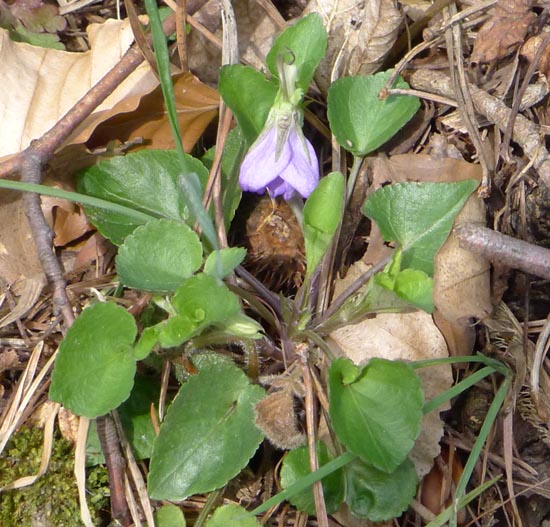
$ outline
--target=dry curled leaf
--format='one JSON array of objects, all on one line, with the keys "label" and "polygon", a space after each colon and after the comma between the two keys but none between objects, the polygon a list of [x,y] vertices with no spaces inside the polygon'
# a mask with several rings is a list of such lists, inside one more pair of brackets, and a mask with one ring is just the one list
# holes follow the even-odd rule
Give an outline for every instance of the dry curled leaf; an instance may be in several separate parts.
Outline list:
[{"label": "dry curled leaf", "polygon": [[255,406],[255,420],[256,424],[262,431],[274,446],[280,449],[294,449],[304,444],[306,440],[304,433],[299,430],[297,424],[294,406],[294,398],[292,394],[284,390],[271,393]]},{"label": "dry curled leaf", "polygon": [[529,63],[533,62],[538,51],[541,45],[546,46],[542,53],[538,66],[538,70],[545,78],[548,85],[550,82],[550,41],[548,33],[543,33],[529,38],[521,48],[520,53]]},{"label": "dry curled leaf", "polygon": [[403,20],[403,14],[396,6],[394,0],[368,0],[361,2],[354,0],[311,0],[304,13],[316,12],[321,15],[329,36],[327,53],[320,65],[316,79],[320,80],[324,88],[328,88],[331,77],[331,72],[340,55],[343,60],[344,71],[340,70],[341,76],[345,75],[370,74],[377,71],[396,40]]},{"label": "dry curled leaf", "polygon": [[[92,145],[104,145],[114,140],[125,141],[131,141],[137,138],[143,139],[148,148],[165,149],[174,149],[173,137],[168,119],[161,88],[157,87],[154,91],[144,96],[141,100],[138,107],[134,112],[130,100],[130,108],[126,110],[124,100],[117,106],[118,114],[99,125],[88,144]],[[173,79],[176,108],[185,152],[190,152],[212,119],[217,115],[219,104],[219,96],[217,92],[202,82],[189,72],[177,76]]]},{"label": "dry curled leaf", "polygon": [[[0,30],[0,77],[3,81],[0,96],[0,116],[2,123],[0,130],[0,157],[16,153],[28,146],[31,140],[39,137],[50,128],[95,84],[116,64],[134,39],[128,21],[107,20],[104,24],[93,24],[88,27],[91,51],[83,53],[69,53],[11,41],[6,30]],[[99,123],[118,111],[112,109],[122,100],[131,101],[133,107],[124,111],[130,111],[137,106],[141,97],[159,85],[147,63],[143,63],[123,82],[111,94],[78,128],[65,144],[84,142]]]},{"label": "dry curled leaf", "polygon": [[39,296],[45,283],[45,279],[25,213],[21,194],[13,191],[4,191],[0,192],[0,292],[8,287],[16,297],[17,304],[15,308],[8,312],[0,311],[0,328],[5,326],[22,317],[28,310],[32,308]]},{"label": "dry curled leaf", "polygon": [[[492,309],[490,293],[490,264],[486,259],[472,252],[460,248],[457,237],[452,231],[448,239],[436,255],[434,263],[435,270],[434,277],[434,302],[438,310],[448,322],[460,324],[461,319],[472,317],[483,319],[491,313]],[[455,227],[467,223],[485,225],[485,207],[482,201],[475,193],[468,198],[466,203],[455,219]]]},{"label": "dry curled leaf", "polygon": [[480,29],[475,40],[471,58],[472,62],[491,62],[502,58],[513,52],[523,43],[529,29],[537,18],[532,9],[532,0],[499,0],[495,8],[491,10],[491,16]]}]

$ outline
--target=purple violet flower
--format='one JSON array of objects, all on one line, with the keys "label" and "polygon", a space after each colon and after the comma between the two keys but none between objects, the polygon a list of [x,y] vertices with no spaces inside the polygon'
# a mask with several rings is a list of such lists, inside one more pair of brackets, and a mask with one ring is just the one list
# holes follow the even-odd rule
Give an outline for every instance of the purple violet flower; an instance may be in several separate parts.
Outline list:
[{"label": "purple violet flower", "polygon": [[244,191],[255,192],[261,194],[267,190],[272,197],[282,196],[288,201],[296,192],[306,199],[316,187],[319,180],[319,169],[316,154],[310,142],[304,137],[300,128],[294,121],[286,130],[276,124],[279,119],[268,119],[267,126],[246,154],[240,169],[239,182]]}]

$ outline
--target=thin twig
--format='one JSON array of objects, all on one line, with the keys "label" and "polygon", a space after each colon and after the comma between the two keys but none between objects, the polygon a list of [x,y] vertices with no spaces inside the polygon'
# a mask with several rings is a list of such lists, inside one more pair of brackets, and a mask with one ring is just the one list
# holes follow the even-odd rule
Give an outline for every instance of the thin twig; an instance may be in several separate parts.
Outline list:
[{"label": "thin twig", "polygon": [[129,526],[131,521],[125,497],[124,482],[124,478],[120,476],[125,473],[125,462],[121,450],[114,420],[109,414],[96,419],[96,425],[101,446],[105,459],[108,470],[110,486],[116,485],[116,492],[111,492],[111,508],[114,520],[118,521],[125,526]]},{"label": "thin twig", "polygon": [[459,241],[460,247],[476,253],[492,261],[497,261],[501,264],[511,268],[518,269],[527,273],[541,278],[550,279],[550,250],[497,232],[490,229],[472,224],[464,224],[456,229]]},{"label": "thin twig", "polygon": [[[315,407],[315,400],[313,394],[313,385],[309,368],[308,359],[308,353],[309,345],[304,343],[296,345],[296,352],[300,358],[303,382],[304,380],[305,396],[306,423],[309,457],[309,463],[311,472],[315,472],[319,467],[316,440],[317,431],[315,421],[316,410]],[[319,527],[328,527],[328,518],[321,480],[317,481],[313,486],[313,492],[317,519]]]},{"label": "thin twig", "polygon": [[362,287],[378,272],[383,270],[393,256],[393,251],[389,255],[373,266],[351,283],[336,299],[320,317],[314,320],[313,326],[319,329],[330,317],[334,315],[345,302]]}]

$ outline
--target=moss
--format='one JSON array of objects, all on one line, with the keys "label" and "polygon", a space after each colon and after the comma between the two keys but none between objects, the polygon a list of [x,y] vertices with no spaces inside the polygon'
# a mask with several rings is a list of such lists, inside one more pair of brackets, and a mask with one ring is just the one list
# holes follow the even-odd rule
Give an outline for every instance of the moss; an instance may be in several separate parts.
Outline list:
[{"label": "moss", "polygon": [[[73,472],[74,452],[69,442],[60,437],[56,437],[48,471],[32,485],[22,489],[0,492],[0,525],[4,527],[20,526],[27,527],[76,527],[82,525],[76,484]],[[11,438],[0,459],[0,488],[21,477],[36,474],[39,468],[42,451],[43,431],[37,428],[28,428],[24,427]],[[87,480],[87,500],[95,525],[101,525],[108,514],[109,501],[108,478],[106,470],[102,467],[95,467],[88,471]]]}]

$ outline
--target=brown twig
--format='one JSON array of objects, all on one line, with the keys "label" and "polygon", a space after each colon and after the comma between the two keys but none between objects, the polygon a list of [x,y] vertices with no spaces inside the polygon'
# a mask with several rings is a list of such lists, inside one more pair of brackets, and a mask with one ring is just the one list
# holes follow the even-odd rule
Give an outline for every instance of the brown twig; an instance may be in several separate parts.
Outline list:
[{"label": "brown twig", "polygon": [[131,518],[125,498],[124,481],[124,477],[119,476],[124,474],[125,468],[125,462],[119,445],[118,436],[114,420],[110,415],[107,415],[96,419],[97,430],[102,450],[108,471],[111,491],[111,507],[113,518],[125,527],[131,525]]},{"label": "brown twig", "polygon": [[[308,361],[308,352],[309,346],[303,343],[296,346],[296,352],[300,358],[303,382],[304,380],[307,439],[309,454],[309,463],[311,472],[317,471],[319,467],[316,440],[317,430],[315,422],[316,409],[315,406],[315,399],[313,395],[313,386]],[[319,527],[328,527],[328,518],[321,480],[317,481],[313,486],[313,492],[317,519]]]},{"label": "brown twig", "polygon": [[456,229],[460,246],[463,248],[479,254],[488,259],[541,278],[550,279],[550,250],[497,232],[490,229],[472,224],[464,224]]}]

